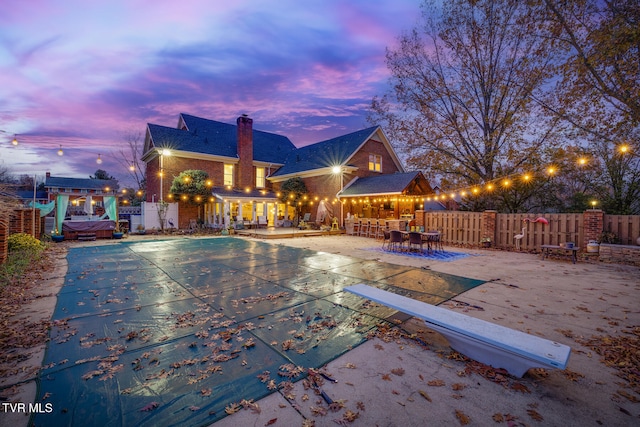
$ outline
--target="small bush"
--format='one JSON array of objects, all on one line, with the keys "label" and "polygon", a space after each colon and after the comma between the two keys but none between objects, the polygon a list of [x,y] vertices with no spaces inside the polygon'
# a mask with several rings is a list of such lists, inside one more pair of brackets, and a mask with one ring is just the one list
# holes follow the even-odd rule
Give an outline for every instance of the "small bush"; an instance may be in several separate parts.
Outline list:
[{"label": "small bush", "polygon": [[16,233],[18,234],[13,234],[8,237],[8,252],[27,251],[36,253],[40,253],[44,248],[44,244],[39,240],[28,234],[24,233]]}]

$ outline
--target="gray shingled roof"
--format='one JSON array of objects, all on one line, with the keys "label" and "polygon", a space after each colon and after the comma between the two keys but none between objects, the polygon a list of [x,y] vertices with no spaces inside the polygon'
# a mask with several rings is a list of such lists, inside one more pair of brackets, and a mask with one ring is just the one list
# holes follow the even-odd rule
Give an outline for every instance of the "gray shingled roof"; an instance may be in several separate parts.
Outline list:
[{"label": "gray shingled roof", "polygon": [[285,161],[285,165],[278,170],[273,176],[280,176],[318,169],[330,167],[337,165],[344,165],[348,160],[358,149],[376,130],[378,126],[372,127],[334,138],[303,147],[291,152]]},{"label": "gray shingled roof", "polygon": [[46,178],[45,187],[52,188],[86,189],[95,190],[101,190],[107,187],[114,187],[118,183],[114,180],[91,179],[58,177],[51,176]]},{"label": "gray shingled roof", "polygon": [[[149,131],[156,147],[166,146],[176,150],[200,153],[233,158],[237,158],[237,126],[229,124],[201,118],[185,114],[180,114],[188,130],[165,127],[148,123]],[[295,146],[287,137],[253,129],[253,160],[278,164],[283,164],[288,154],[295,150]]]},{"label": "gray shingled roof", "polygon": [[374,176],[359,178],[352,183],[342,191],[341,196],[348,197],[367,195],[399,194],[409,186],[415,178],[419,176],[422,172],[411,172],[390,174]]}]

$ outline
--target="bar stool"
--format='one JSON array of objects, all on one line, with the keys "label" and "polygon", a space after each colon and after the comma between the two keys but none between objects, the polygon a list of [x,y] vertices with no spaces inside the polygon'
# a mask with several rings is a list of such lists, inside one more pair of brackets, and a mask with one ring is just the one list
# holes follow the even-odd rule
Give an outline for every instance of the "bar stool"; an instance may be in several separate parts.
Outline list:
[{"label": "bar stool", "polygon": [[361,226],[361,220],[354,220],[353,227],[353,231],[352,235],[359,235],[359,231]]},{"label": "bar stool", "polygon": [[379,228],[379,221],[376,219],[372,219],[370,222],[368,237],[372,237],[377,238],[377,236]]},{"label": "bar stool", "polygon": [[388,231],[388,228],[386,224],[386,220],[378,220],[378,227],[377,232],[375,236],[376,239],[383,238],[385,237],[385,231]]},{"label": "bar stool", "polygon": [[363,236],[367,237],[369,232],[369,220],[367,219],[362,219],[360,228],[359,232],[359,236]]}]

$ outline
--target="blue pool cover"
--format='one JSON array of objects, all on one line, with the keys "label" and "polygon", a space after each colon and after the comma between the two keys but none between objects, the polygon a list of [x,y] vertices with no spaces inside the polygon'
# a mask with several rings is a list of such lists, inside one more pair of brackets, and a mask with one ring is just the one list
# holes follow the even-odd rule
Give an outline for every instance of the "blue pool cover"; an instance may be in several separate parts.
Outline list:
[{"label": "blue pool cover", "polygon": [[210,424],[225,416],[225,406],[245,400],[257,400],[273,392],[280,382],[302,379],[307,368],[318,368],[361,343],[378,323],[396,312],[388,308],[366,304],[361,298],[343,291],[344,287],[362,282],[436,305],[482,283],[482,281],[379,262],[228,237],[211,238],[125,242],[115,245],[70,248],[67,258],[69,266],[53,317],[53,325],[40,377],[37,401],[52,403],[54,412],[34,415],[33,425],[108,426],[197,426]]}]

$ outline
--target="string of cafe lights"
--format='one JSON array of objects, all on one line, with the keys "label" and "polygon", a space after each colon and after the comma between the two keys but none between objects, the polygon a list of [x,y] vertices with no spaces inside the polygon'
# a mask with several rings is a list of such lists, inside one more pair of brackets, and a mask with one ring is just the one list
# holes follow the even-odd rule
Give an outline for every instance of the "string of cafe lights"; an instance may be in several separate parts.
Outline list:
[{"label": "string of cafe lights", "polygon": [[[507,190],[518,180],[523,183],[531,183],[543,174],[549,179],[560,174],[560,169],[556,166],[552,165],[546,167],[542,172],[536,171],[512,174],[496,178],[481,184],[470,185],[450,190],[443,190],[424,195],[399,195],[388,197],[352,197],[349,201],[345,199],[339,200],[335,198],[331,200],[332,204],[340,203],[345,204],[350,203],[355,205],[360,204],[399,202],[413,202],[413,203],[454,200],[459,197],[478,196],[483,193],[489,193],[501,189]],[[214,202],[214,197],[194,196],[183,194],[170,194],[166,197],[171,200],[189,201],[199,203],[206,201]],[[313,205],[321,200],[318,196],[305,195],[296,203],[299,207],[306,204]],[[625,143],[617,147],[619,154],[626,155],[632,153],[631,147]],[[585,167],[590,161],[586,155],[577,158],[576,162],[578,166]],[[213,182],[209,179],[206,184],[209,188],[213,186]],[[290,205],[294,204],[293,200],[286,200],[285,204]],[[276,197],[280,199],[282,193],[276,193]],[[330,198],[326,197],[322,200],[328,203]],[[250,193],[251,189],[246,187],[245,192]],[[233,197],[229,197],[224,201],[232,201]],[[291,194],[289,198],[294,199],[295,195]],[[231,190],[231,185],[226,187]]]},{"label": "string of cafe lights", "polygon": [[[57,156],[61,157],[65,155],[65,150],[62,144],[53,143],[51,142],[39,141],[37,145],[56,145],[59,147],[56,151]],[[95,162],[100,166],[103,162],[103,154],[99,152],[95,152],[82,149],[80,149],[84,152],[92,154],[96,156]],[[11,140],[11,146],[16,147],[22,145],[23,137],[24,135],[19,138],[20,134],[13,134],[13,138]],[[135,166],[136,165],[132,164],[127,167],[131,171],[135,171]],[[11,134],[8,132],[0,129],[0,133]],[[27,136],[27,140],[30,138]]]}]

